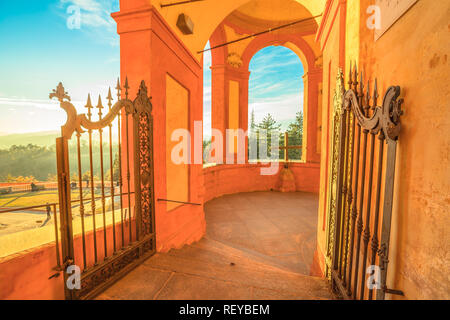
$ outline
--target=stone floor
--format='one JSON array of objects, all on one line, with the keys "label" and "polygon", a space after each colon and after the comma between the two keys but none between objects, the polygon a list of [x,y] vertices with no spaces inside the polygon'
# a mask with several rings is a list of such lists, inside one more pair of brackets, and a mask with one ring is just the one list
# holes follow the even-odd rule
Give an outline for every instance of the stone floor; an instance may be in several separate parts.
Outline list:
[{"label": "stone floor", "polygon": [[163,300],[230,299],[244,300],[251,299],[332,299],[326,280],[309,276],[315,247],[315,236],[317,221],[317,195],[302,193],[257,192],[225,196],[207,203],[205,209],[207,224],[207,236],[199,242],[164,254],[156,254],[99,296],[98,299],[159,299]]},{"label": "stone floor", "polygon": [[237,248],[251,250],[271,258],[292,271],[309,275],[316,246],[316,239],[318,200],[318,194],[302,193],[257,192],[253,193],[244,193],[226,196],[211,201],[205,205],[207,228],[207,237],[227,244]]}]

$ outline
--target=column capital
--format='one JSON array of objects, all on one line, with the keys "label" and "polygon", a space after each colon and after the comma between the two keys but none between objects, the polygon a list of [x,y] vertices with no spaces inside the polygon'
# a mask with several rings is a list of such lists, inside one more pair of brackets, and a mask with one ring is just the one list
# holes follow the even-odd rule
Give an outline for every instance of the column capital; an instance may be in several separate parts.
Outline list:
[{"label": "column capital", "polygon": [[227,64],[221,64],[217,65],[213,65],[209,68],[216,74],[223,74],[227,76],[230,80],[249,80],[250,75],[250,71],[246,71],[241,69],[237,69]]},{"label": "column capital", "polygon": [[149,30],[151,29],[151,25],[153,12],[154,8],[150,5],[146,5],[138,8],[128,9],[123,9],[118,12],[112,13],[111,16],[117,23],[117,32],[119,35],[124,33],[131,32]]}]

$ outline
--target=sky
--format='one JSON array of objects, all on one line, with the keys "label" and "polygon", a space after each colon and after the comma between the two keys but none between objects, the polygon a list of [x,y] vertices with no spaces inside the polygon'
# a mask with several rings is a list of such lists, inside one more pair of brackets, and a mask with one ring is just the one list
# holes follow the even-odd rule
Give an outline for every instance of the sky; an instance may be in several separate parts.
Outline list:
[{"label": "sky", "polygon": [[[61,80],[77,108],[81,111],[89,92],[96,97],[100,94],[106,96],[108,86],[115,86],[120,69],[119,62],[119,37],[116,32],[116,24],[109,14],[119,10],[119,0],[23,0],[5,1],[1,0],[0,5],[0,40],[2,44],[0,51],[0,134],[58,130],[65,121],[65,112],[60,109],[57,103],[49,100],[48,95]],[[80,13],[79,29],[75,18],[78,8]]]},{"label": "sky", "polygon": [[[109,13],[119,11],[119,0],[23,0],[5,1],[1,0],[0,5],[0,71],[0,135],[4,134],[59,130],[66,117],[56,101],[50,101],[48,96],[61,80],[78,110],[82,113],[89,92],[96,101],[99,94],[106,98],[108,86],[115,87],[120,70],[119,37],[116,32],[116,25]],[[267,47],[258,52],[251,61],[250,72],[249,113],[253,108],[258,122],[269,112],[279,121],[284,124],[295,118],[295,112],[301,109],[303,86],[302,79],[303,69],[299,59],[295,53],[284,47]],[[204,57],[204,118],[205,136],[210,135],[211,121],[211,56],[208,52]]]},{"label": "sky", "polygon": [[[298,56],[291,50],[282,46],[269,46],[262,49],[255,54],[252,59],[249,66],[250,73],[249,86],[249,122],[252,110],[255,110],[255,120],[257,124],[269,113],[282,125],[281,130],[286,130],[290,122],[294,121],[297,112],[303,109],[303,82],[302,77],[304,74],[303,66]],[[211,54],[208,50],[204,55],[204,136],[206,139],[211,136]],[[210,48],[208,43],[205,49]]]}]

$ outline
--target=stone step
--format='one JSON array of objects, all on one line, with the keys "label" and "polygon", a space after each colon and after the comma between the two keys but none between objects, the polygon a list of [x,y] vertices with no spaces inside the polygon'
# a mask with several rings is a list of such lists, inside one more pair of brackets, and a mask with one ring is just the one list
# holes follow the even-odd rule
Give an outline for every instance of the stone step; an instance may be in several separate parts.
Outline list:
[{"label": "stone step", "polygon": [[[174,250],[169,253],[163,254],[157,254],[147,260],[144,264],[149,267],[157,269],[164,270],[198,276],[217,280],[226,281],[249,286],[263,290],[273,290],[293,296],[299,299],[333,299],[326,280],[319,278],[298,274],[290,271],[286,271],[261,262],[253,260],[244,254],[239,255],[235,248],[227,248],[219,253],[218,248],[220,244],[205,243],[205,248],[199,248],[203,244],[191,245],[179,250]],[[229,264],[231,259],[234,264],[234,265]],[[207,245],[211,244],[210,249]]]},{"label": "stone step", "polygon": [[[285,271],[304,274],[305,273],[300,272],[295,264],[293,264],[282,261],[276,257],[273,257],[237,244],[224,241],[216,239],[208,239],[211,240],[212,245],[217,247],[218,249],[229,250],[238,256],[242,256],[243,255],[255,261],[257,261]],[[304,275],[309,275],[308,273]]]},{"label": "stone step", "polygon": [[276,271],[293,272],[289,270],[283,269],[276,265],[271,265],[270,261],[266,261],[252,257],[251,255],[231,247],[229,247],[213,240],[203,239],[198,244],[183,247],[182,249],[169,251],[168,255],[190,259],[214,265],[218,265],[222,266],[227,265],[238,265],[236,264],[246,265],[249,267],[256,267],[270,269]]},{"label": "stone step", "polygon": [[230,258],[230,260],[235,260],[239,261],[248,260],[254,263],[262,264],[269,267],[274,268],[281,271],[298,273],[293,266],[291,267],[279,261],[275,258],[271,257],[250,249],[233,244],[218,240],[205,237],[203,240],[191,245],[194,247],[202,249],[205,249],[216,252],[216,253]]}]

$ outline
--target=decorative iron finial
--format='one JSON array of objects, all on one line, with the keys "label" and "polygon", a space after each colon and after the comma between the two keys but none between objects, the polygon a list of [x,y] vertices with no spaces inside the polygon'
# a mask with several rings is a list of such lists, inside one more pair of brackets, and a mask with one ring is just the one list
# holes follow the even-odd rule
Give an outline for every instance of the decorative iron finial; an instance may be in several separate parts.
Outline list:
[{"label": "decorative iron finial", "polygon": [[121,100],[121,91],[122,89],[120,84],[120,80],[118,77],[117,81],[117,85],[115,89],[117,90],[117,95],[118,101]]},{"label": "decorative iron finial", "polygon": [[71,99],[67,92],[66,92],[64,87],[62,83],[60,82],[55,90],[54,88],[52,93],[50,93],[49,98],[52,99],[55,97],[61,102],[63,102],[65,98],[66,99],[69,101],[71,101]]},{"label": "decorative iron finial", "polygon": [[99,95],[97,107],[99,111],[98,113],[99,117],[100,120],[102,117],[102,109],[104,108],[102,104],[101,95]]},{"label": "decorative iron finial", "polygon": [[367,115],[369,114],[370,102],[371,97],[370,94],[370,80],[367,80],[367,88],[366,97],[364,103],[364,109]]},{"label": "decorative iron finial", "polygon": [[350,59],[350,64],[349,79],[348,83],[349,87],[350,90],[352,88],[353,80],[353,69],[352,62]]},{"label": "decorative iron finial", "polygon": [[91,120],[92,115],[91,110],[93,107],[91,102],[91,98],[89,93],[88,95],[87,102],[85,106],[88,110],[88,111],[87,115],[89,120]]},{"label": "decorative iron finial", "polygon": [[358,72],[357,63],[355,62],[354,74],[353,81],[354,79],[353,85],[354,83],[354,89],[356,93],[358,89]]},{"label": "decorative iron finial", "polygon": [[113,100],[111,92],[111,87],[109,87],[108,91],[108,95],[107,97],[109,110],[111,110],[112,106],[112,100]]},{"label": "decorative iron finial", "polygon": [[139,91],[138,90],[138,95],[142,95],[147,97],[148,91],[144,80],[142,80],[140,84]]},{"label": "decorative iron finial", "polygon": [[364,75],[364,70],[361,70],[360,74],[359,89],[359,94],[360,104],[362,104],[364,96],[364,79],[363,73]]},{"label": "decorative iron finial", "polygon": [[128,84],[128,78],[126,77],[124,88],[125,88],[125,96],[127,100],[128,98],[128,89],[130,88]]},{"label": "decorative iron finial", "polygon": [[378,91],[378,89],[377,78],[375,78],[374,88],[373,99],[373,107],[371,108],[375,109],[377,105],[377,100],[379,96]]},{"label": "decorative iron finial", "polygon": [[363,97],[364,93],[364,71],[363,69],[360,73],[360,86],[361,94]]}]

